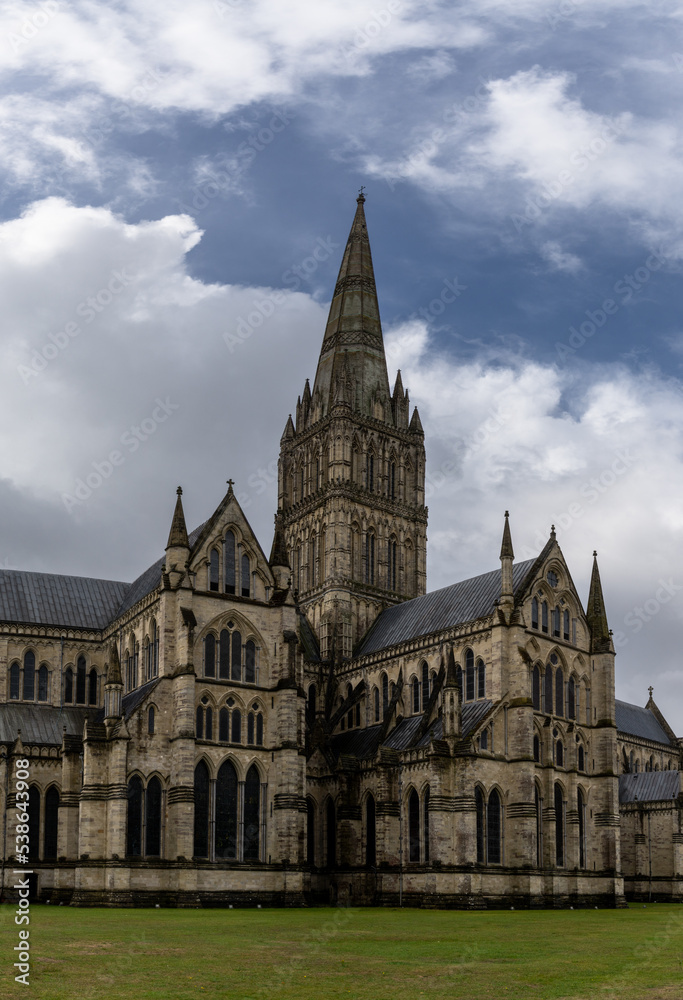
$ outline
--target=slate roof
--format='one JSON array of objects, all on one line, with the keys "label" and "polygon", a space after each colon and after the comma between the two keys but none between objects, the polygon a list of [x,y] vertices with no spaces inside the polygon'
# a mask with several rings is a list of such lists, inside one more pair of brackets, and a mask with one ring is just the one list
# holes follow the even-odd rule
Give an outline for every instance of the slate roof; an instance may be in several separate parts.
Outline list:
[{"label": "slate roof", "polygon": [[615,709],[617,730],[623,733],[671,746],[671,741],[653,713],[649,709],[630,704],[619,700],[615,700]]},{"label": "slate roof", "polygon": [[[491,614],[495,601],[500,597],[501,581],[501,571],[497,569],[389,608],[383,611],[355,651],[353,656],[362,656],[422,636]],[[513,564],[513,586],[516,591],[536,561],[532,559]]]},{"label": "slate roof", "polygon": [[[161,569],[165,561],[165,556],[162,556],[138,577],[128,588],[124,598],[117,610],[115,617],[119,616],[132,607],[139,601],[153,591],[160,584]],[[202,524],[189,535],[189,544],[191,549],[205,526]]]},{"label": "slate roof", "polygon": [[46,705],[20,704],[8,703],[0,706],[0,743],[13,743],[17,736],[17,731],[21,728],[21,739],[24,744],[36,743],[61,746],[65,725],[68,735],[82,736],[86,719],[94,720],[97,713],[96,709],[69,707],[60,708]]},{"label": "slate roof", "polygon": [[680,771],[661,771],[645,772],[624,774],[619,776],[619,799],[620,805],[637,801],[641,802],[652,801],[659,801],[675,799],[679,795],[680,779]]},{"label": "slate roof", "polygon": [[[124,720],[128,720],[135,710],[155,687],[159,682],[159,678],[155,678],[122,697],[122,711]],[[101,707],[97,712],[95,723],[103,723],[104,719],[104,707]]]}]

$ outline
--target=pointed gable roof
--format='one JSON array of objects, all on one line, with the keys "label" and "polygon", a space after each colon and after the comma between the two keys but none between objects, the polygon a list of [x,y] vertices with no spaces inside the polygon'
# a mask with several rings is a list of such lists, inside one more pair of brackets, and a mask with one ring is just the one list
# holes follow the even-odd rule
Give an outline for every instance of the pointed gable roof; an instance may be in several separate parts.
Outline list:
[{"label": "pointed gable roof", "polygon": [[189,548],[188,535],[185,520],[182,502],[182,489],[179,485],[177,489],[177,498],[170,531],[168,541],[166,548],[177,547],[182,547]]},{"label": "pointed gable roof", "polygon": [[505,510],[505,515],[504,528],[501,547],[500,559],[507,558],[514,559],[514,554],[509,523],[509,512]]},{"label": "pointed gable roof", "polygon": [[364,211],[365,198],[361,192],[357,200],[357,208],[343,257],[331,304],[313,389],[313,397],[318,392],[322,395],[325,412],[333,405],[338,379],[344,380],[344,365],[348,366],[355,397],[351,405],[365,414],[370,413],[371,394],[378,389],[388,400],[390,396],[388,377],[374,273]]},{"label": "pointed gable roof", "polygon": [[611,643],[597,560],[597,552],[593,552],[593,564],[588,602],[586,615],[591,635],[591,653],[609,652]]},{"label": "pointed gable roof", "polygon": [[232,480],[228,480],[229,489],[213,514],[200,529],[191,543],[190,564],[194,561],[214,532],[220,524],[231,521],[237,525],[244,534],[249,537],[250,543],[262,568],[266,571],[273,583],[272,572],[268,561],[237,499],[233,490]]}]

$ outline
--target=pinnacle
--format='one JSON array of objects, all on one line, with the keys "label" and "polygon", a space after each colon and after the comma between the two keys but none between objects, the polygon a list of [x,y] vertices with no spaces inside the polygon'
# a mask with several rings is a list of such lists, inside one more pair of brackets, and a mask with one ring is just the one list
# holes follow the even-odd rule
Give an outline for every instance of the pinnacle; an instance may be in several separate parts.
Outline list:
[{"label": "pinnacle", "polygon": [[509,513],[506,509],[502,542],[500,555],[500,559],[507,558],[514,559],[514,554],[509,523]]},{"label": "pinnacle", "polygon": [[179,485],[177,489],[177,498],[168,540],[166,548],[175,547],[180,547],[189,548],[189,544],[182,502],[182,489]]}]

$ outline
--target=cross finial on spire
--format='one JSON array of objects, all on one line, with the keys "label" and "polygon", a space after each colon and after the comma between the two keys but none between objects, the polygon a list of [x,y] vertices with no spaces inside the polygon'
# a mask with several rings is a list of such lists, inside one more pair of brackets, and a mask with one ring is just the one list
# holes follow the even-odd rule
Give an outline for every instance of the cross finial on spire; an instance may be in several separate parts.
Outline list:
[{"label": "cross finial on spire", "polygon": [[597,552],[595,549],[593,552],[593,557],[596,558],[597,558]]},{"label": "cross finial on spire", "polygon": [[178,486],[176,492],[179,497],[182,496],[183,491],[181,486]]},{"label": "cross finial on spire", "polygon": [[359,194],[357,200],[357,201],[362,202],[366,201],[365,200],[364,191],[366,186],[362,185],[361,185],[359,190]]},{"label": "cross finial on spire", "polygon": [[230,478],[226,481],[228,486],[232,489],[232,488],[234,485],[234,480],[233,480]]},{"label": "cross finial on spire", "polygon": [[556,538],[556,534],[555,525],[551,524],[550,538],[551,540],[555,540]]},{"label": "cross finial on spire", "polygon": [[653,686],[649,686],[648,690],[650,699],[652,699],[653,691]]}]

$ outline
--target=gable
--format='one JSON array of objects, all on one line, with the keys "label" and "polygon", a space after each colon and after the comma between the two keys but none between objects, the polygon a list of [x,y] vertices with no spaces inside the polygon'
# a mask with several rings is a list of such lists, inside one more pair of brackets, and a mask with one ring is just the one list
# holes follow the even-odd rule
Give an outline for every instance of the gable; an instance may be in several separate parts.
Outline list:
[{"label": "gable", "polygon": [[[209,589],[206,579],[206,569],[209,564],[211,550],[216,547],[222,560],[222,544],[227,532],[231,530],[234,534],[236,545],[241,545],[243,554],[249,555],[252,570],[259,574],[265,586],[274,587],[275,581],[268,561],[231,487],[212,516],[203,526],[196,536],[190,539],[191,550],[189,564],[192,571],[198,573],[197,584],[198,589]],[[204,582],[200,575],[204,573]]]}]

